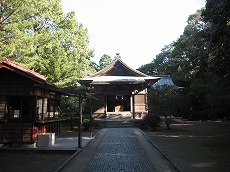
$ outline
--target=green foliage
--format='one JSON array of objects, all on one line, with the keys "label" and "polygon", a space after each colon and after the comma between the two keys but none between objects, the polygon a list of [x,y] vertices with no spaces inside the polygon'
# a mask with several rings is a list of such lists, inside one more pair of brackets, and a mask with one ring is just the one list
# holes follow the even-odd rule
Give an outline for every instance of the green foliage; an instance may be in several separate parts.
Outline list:
[{"label": "green foliage", "polygon": [[204,95],[207,103],[208,109],[208,113],[216,116],[222,118],[225,116],[229,116],[230,104],[230,89],[229,91],[230,83],[230,63],[229,59],[230,49],[230,1],[226,0],[207,0],[206,8],[203,12],[204,20],[209,26],[208,31],[207,29],[208,35],[207,60],[208,62],[208,72],[209,76],[207,76],[208,80],[207,84],[207,88],[208,92]]},{"label": "green foliage", "polygon": [[91,62],[90,66],[95,70],[93,71],[97,71],[101,70],[111,64],[113,60],[114,59],[110,58],[112,57],[106,54],[105,54],[102,56],[101,57],[99,61],[99,64],[98,64],[95,62]]},{"label": "green foliage", "polygon": [[152,114],[148,114],[143,118],[143,122],[144,126],[148,127],[146,128],[151,128],[152,130],[156,130],[156,127],[160,125],[159,124],[161,120],[162,119],[158,116]]},{"label": "green foliage", "polygon": [[138,71],[139,71],[148,75],[157,75],[158,73],[157,68],[155,63],[152,62],[144,65],[142,65],[139,69],[138,67]]},{"label": "green foliage", "polygon": [[148,102],[149,112],[150,114],[154,114],[156,116],[164,116],[165,118],[165,122],[168,130],[169,128],[170,130],[170,122],[171,116],[175,116],[182,115],[185,113],[184,108],[186,105],[182,90],[181,90],[174,86],[166,86],[165,84],[165,86],[153,88],[149,90],[148,95]]},{"label": "green foliage", "polygon": [[138,70],[146,74],[151,75],[165,75],[169,73],[168,68],[168,62],[173,46],[171,43],[170,45],[166,46],[162,49],[160,54],[157,55],[155,59],[151,63],[141,66]]},{"label": "green foliage", "polygon": [[[206,8],[197,11],[196,13],[189,16],[184,32],[178,39],[169,45],[164,47],[161,53],[157,55],[155,59],[151,63],[141,67],[141,71],[147,74],[156,75],[162,75],[166,74],[171,76],[175,84],[186,88],[183,90],[184,98],[187,102],[182,111],[182,115],[194,119],[211,119],[224,118],[225,116],[229,116],[230,101],[230,63],[229,59],[230,49],[230,0],[206,0]],[[184,112],[188,113],[186,116]]]},{"label": "green foliage", "polygon": [[[68,116],[74,114],[74,115],[79,114],[79,99],[78,95],[77,97],[66,96],[62,96],[61,107],[61,112],[63,116]],[[71,93],[77,95],[80,93],[84,92],[89,91],[89,88],[84,86],[73,86],[71,87],[67,87],[63,88],[66,92]],[[86,102],[84,98],[82,102],[82,106],[84,113],[85,113],[84,107],[85,108],[86,106]]]},{"label": "green foliage", "polygon": [[78,80],[78,78],[85,76],[91,70],[89,65],[91,56],[93,55],[93,51],[88,49],[89,39],[87,30],[83,25],[78,23],[75,18],[75,14],[72,12],[64,15],[61,5],[60,0],[41,0],[37,1],[31,0],[10,0],[8,1],[1,1],[0,4],[1,11],[0,18],[0,57],[4,56],[18,62],[27,67],[33,69],[37,72],[47,77],[47,80],[60,86],[70,86]]},{"label": "green foliage", "polygon": [[82,125],[84,130],[89,130],[90,128],[90,119],[86,118],[84,118],[83,121]]},{"label": "green foliage", "polygon": [[100,58],[99,63],[99,67],[98,65],[99,69],[100,70],[106,67],[111,64],[113,60],[112,60],[111,56],[105,54]]},{"label": "green foliage", "polygon": [[[39,1],[31,0],[9,0],[5,1],[0,1],[0,57],[6,57],[45,76],[47,80],[61,87],[71,89],[75,89],[78,85],[77,81],[81,78],[92,73],[93,69],[90,65],[91,61],[90,60],[93,55],[93,51],[88,48],[89,40],[87,29],[81,24],[76,21],[75,13],[71,12],[65,15],[62,9],[60,0],[37,0]],[[61,106],[62,113],[76,113],[78,105],[76,98],[65,98],[64,96]]]},{"label": "green foliage", "polygon": [[176,87],[172,86],[162,86],[164,87],[151,88],[148,93],[148,98],[149,110],[150,114],[153,114],[159,116],[176,116],[179,108],[180,110],[184,105],[182,100],[184,100],[182,91]]},{"label": "green foliage", "polygon": [[61,101],[62,99],[61,104],[61,115],[66,117],[67,116],[75,115],[76,117],[76,114],[79,114],[79,110],[78,105],[79,107],[78,98],[76,97],[68,97],[62,96]]}]

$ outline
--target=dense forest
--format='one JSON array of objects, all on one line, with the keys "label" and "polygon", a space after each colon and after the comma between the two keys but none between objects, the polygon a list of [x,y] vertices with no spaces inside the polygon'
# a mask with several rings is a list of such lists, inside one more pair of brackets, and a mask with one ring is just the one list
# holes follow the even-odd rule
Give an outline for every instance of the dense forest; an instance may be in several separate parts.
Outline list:
[{"label": "dense forest", "polygon": [[[177,99],[172,103],[184,107],[180,111],[181,115],[195,119],[215,119],[229,117],[230,105],[230,36],[230,0],[207,0],[205,8],[198,11],[188,17],[187,24],[182,35],[177,40],[166,46],[162,50],[151,63],[142,66],[137,70],[139,70],[149,75],[170,75],[177,86],[184,87],[184,89],[179,91],[180,92],[180,98],[176,93]],[[157,97],[165,102],[162,95]],[[156,89],[155,92],[153,91],[154,96],[158,95]],[[169,104],[173,104],[169,102],[166,107],[170,108]],[[166,97],[170,98],[171,94],[166,95]],[[170,89],[163,88],[167,90],[170,92]]]},{"label": "dense forest", "polygon": [[[151,63],[141,66],[138,70],[150,75],[170,75],[177,86],[184,87],[177,96],[171,99],[174,103],[180,107],[179,115],[188,116],[194,119],[206,119],[223,118],[229,116],[230,106],[230,63],[229,59],[230,49],[230,0],[206,0],[206,4],[204,8],[199,10],[194,14],[190,15],[183,33],[177,40],[166,46],[162,50],[154,59]],[[51,82],[63,88],[76,88],[78,79],[88,75],[103,68],[111,62],[112,58],[106,54],[101,57],[98,65],[91,60],[95,52],[89,48],[89,36],[86,28],[82,24],[77,22],[74,12],[64,14],[62,9],[60,0],[41,0],[37,1],[31,0],[0,0],[0,59],[6,57],[43,75]],[[76,106],[73,100],[66,99],[64,105],[65,109],[70,109]]]}]

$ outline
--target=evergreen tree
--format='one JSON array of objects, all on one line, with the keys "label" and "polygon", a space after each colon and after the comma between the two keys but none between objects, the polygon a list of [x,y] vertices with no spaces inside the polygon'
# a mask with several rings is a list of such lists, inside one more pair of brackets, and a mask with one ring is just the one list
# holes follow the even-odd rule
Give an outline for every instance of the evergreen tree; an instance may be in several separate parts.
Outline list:
[{"label": "evergreen tree", "polygon": [[105,54],[100,58],[99,63],[99,70],[100,70],[106,67],[110,64],[111,64],[113,60],[112,60],[111,56]]},{"label": "evergreen tree", "polygon": [[207,75],[206,99],[208,108],[208,113],[210,113],[214,116],[222,117],[228,117],[230,109],[230,62],[229,60],[230,48],[230,1],[229,0],[207,0],[206,7],[203,12],[204,20],[209,26],[207,31],[208,35],[207,59],[208,77]]},{"label": "evergreen tree", "polygon": [[5,56],[26,66],[46,76],[48,80],[61,86],[69,86],[74,85],[79,78],[85,76],[89,70],[90,57],[91,58],[94,52],[88,49],[89,39],[87,30],[83,25],[78,23],[75,18],[75,14],[72,12],[64,15],[61,5],[60,0],[41,0],[37,1],[33,0],[1,0],[0,3],[1,12],[0,17],[0,34],[1,38],[0,45],[0,55],[1,57]]},{"label": "evergreen tree", "polygon": [[180,38],[164,48],[160,54],[156,56],[152,63],[150,63],[153,68],[144,68],[142,71],[158,74],[170,74],[176,84],[177,85],[185,87],[184,92],[185,96],[188,101],[188,113],[194,119],[213,119],[227,117],[229,116],[230,104],[230,64],[229,60],[230,48],[230,0],[207,0],[206,8],[199,10],[194,14],[189,16],[188,20],[188,24],[185,28],[183,33]]}]

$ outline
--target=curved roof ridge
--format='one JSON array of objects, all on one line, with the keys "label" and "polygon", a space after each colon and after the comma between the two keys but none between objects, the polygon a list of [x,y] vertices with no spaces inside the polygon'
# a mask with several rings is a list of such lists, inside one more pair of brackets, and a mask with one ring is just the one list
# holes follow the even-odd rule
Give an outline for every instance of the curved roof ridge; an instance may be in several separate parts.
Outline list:
[{"label": "curved roof ridge", "polygon": [[134,72],[138,74],[138,75],[142,75],[144,77],[149,76],[137,70],[132,68],[123,62],[122,60],[118,59],[125,67]]},{"label": "curved roof ridge", "polygon": [[145,77],[149,76],[137,70],[130,67],[121,60],[121,58],[115,58],[111,64],[104,68],[92,75],[91,76],[91,77],[100,76],[105,73],[111,70],[115,64],[119,61],[123,66],[132,72],[138,75],[144,77]]},{"label": "curved roof ridge", "polygon": [[109,70],[107,69],[109,69],[116,63],[117,59],[114,59],[112,63],[106,67],[100,70],[94,74],[90,76],[93,77],[99,75],[99,74],[104,72],[107,71]]}]

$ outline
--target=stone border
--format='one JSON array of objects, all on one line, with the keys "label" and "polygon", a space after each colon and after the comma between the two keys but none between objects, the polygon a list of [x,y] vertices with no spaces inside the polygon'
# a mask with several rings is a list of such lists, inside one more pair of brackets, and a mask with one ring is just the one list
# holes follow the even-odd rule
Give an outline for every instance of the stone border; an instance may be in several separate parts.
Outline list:
[{"label": "stone border", "polygon": [[[70,158],[69,158],[54,171],[55,172],[60,172],[68,163],[80,153],[83,149],[83,148],[80,149],[79,147],[79,151],[78,149],[74,154],[72,154]],[[89,142],[84,145],[84,147],[88,145],[90,142],[91,144],[92,139],[93,141],[95,137],[100,133],[102,129],[98,131],[96,135],[92,137],[92,138]]]},{"label": "stone border", "polygon": [[168,156],[167,157],[165,153],[164,155],[164,153],[151,139],[145,134],[143,130],[140,129],[140,130],[142,133],[149,141],[162,155],[175,169],[176,171],[181,172],[182,172],[182,169],[176,165],[173,161],[170,160]]}]

